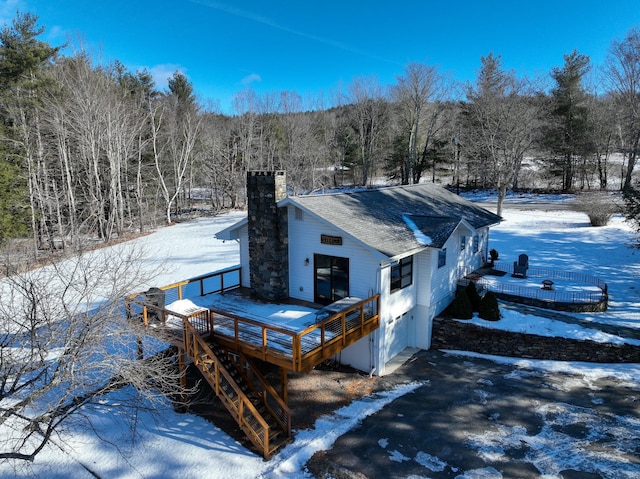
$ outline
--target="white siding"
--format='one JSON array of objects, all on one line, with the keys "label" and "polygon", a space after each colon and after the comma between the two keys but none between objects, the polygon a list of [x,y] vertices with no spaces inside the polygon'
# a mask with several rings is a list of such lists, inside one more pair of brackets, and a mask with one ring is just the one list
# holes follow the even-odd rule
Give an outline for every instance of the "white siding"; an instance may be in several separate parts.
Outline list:
[{"label": "white siding", "polygon": [[432,299],[431,290],[433,271],[433,262],[435,261],[437,268],[437,251],[434,256],[433,249],[428,249],[416,255],[414,262],[416,269],[416,273],[417,305],[414,311],[413,330],[410,334],[411,339],[410,346],[425,349],[429,349],[431,341],[432,321],[435,314],[432,309]]},{"label": "white siding", "polygon": [[[349,296],[365,297],[378,292],[379,276],[378,260],[373,257],[372,253],[334,228],[318,221],[304,213],[302,219],[296,219],[295,207],[289,207],[289,281],[290,297],[308,301],[314,301],[314,254],[319,254],[349,258]],[[343,240],[342,245],[328,245],[319,243],[321,234],[333,236],[341,236]]]},{"label": "white siding", "polygon": [[480,254],[479,263],[479,267],[489,260],[489,227],[484,227],[476,231],[479,236],[480,248],[479,256]]},{"label": "white siding", "polygon": [[413,312],[414,316],[414,322],[413,320],[414,329],[413,334],[414,342],[410,346],[422,349],[429,349],[431,345],[432,326],[434,314],[429,306],[422,305],[418,305]]},{"label": "white siding", "polygon": [[[385,364],[406,347],[416,347],[426,349],[430,348],[433,317],[444,309],[453,299],[459,277],[482,265],[483,260],[487,257],[489,229],[485,228],[475,231],[461,223],[445,244],[447,251],[446,266],[438,268],[438,250],[429,248],[414,256],[412,285],[390,294],[390,280],[391,266],[381,263],[382,255],[363,246],[329,225],[316,219],[291,205],[288,212],[289,295],[293,298],[314,302],[314,254],[319,254],[349,258],[349,295],[364,298],[376,293],[380,293],[380,328],[338,354],[335,359],[363,371],[381,375],[385,374]],[[239,233],[241,247],[242,285],[249,287],[249,254],[247,229],[244,225]],[[320,238],[322,234],[342,237],[342,245],[321,244]],[[473,248],[473,234],[478,234],[479,250]],[[462,235],[466,237],[465,248],[461,250]]]},{"label": "white siding", "polygon": [[[473,250],[473,236],[475,231],[463,225],[459,225],[452,236],[457,241],[456,250],[457,257],[456,258],[456,279],[463,277],[477,268],[476,261],[478,255]],[[464,238],[464,245],[461,244]]]},{"label": "white siding", "polygon": [[[295,207],[289,207],[288,217],[289,221],[289,281],[290,297],[308,301],[314,301],[314,254],[319,254],[349,258],[349,295],[364,298],[380,292],[380,277],[379,258],[374,257],[374,253],[347,237],[338,230],[313,218],[300,210],[296,213]],[[378,346],[374,341],[376,334],[372,333],[344,350],[335,358],[340,362],[366,372],[375,368],[379,371],[378,360]],[[322,234],[342,237],[342,245],[333,245],[321,244],[320,239]]]},{"label": "white siding", "polygon": [[241,271],[241,286],[249,288],[250,286],[249,250],[248,231],[248,227],[249,226],[245,225],[240,228],[239,234],[240,248],[240,262],[242,270]]},{"label": "white siding", "polygon": [[391,267],[387,266],[382,269],[381,294],[381,312],[379,334],[379,345],[378,374],[385,374],[384,365],[404,349],[411,345],[413,311],[416,304],[417,279],[416,274],[416,261],[414,256],[412,285],[390,293],[390,283]]},{"label": "white siding", "polygon": [[364,372],[369,373],[373,371],[378,374],[378,367],[376,362],[375,353],[377,349],[375,343],[376,333],[372,332],[336,355],[335,360],[344,365],[350,366]]},{"label": "white siding", "polygon": [[[447,250],[447,261],[444,267],[438,268],[438,250],[431,251],[432,275],[430,294],[430,314],[435,315],[441,312],[454,299],[458,279],[482,265],[482,252],[473,251],[473,237],[475,231],[461,225],[454,232],[444,245]],[[480,232],[479,238],[482,249],[488,235]],[[460,249],[462,235],[467,238],[465,250]],[[486,234],[489,229],[485,229]]]},{"label": "white siding", "polygon": [[430,294],[432,279],[433,262],[435,261],[437,267],[437,251],[434,256],[432,249],[428,249],[415,256],[414,265],[417,271],[415,272],[416,280],[416,287],[419,292],[417,296],[417,304],[423,306],[430,306],[432,298]]}]

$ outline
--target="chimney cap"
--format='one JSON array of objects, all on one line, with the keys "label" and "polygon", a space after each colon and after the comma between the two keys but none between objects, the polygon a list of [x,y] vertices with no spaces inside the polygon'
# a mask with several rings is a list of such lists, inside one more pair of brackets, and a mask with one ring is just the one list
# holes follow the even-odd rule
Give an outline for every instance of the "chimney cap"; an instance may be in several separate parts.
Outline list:
[{"label": "chimney cap", "polygon": [[282,176],[286,174],[287,173],[283,170],[252,170],[247,172],[248,177],[249,176]]}]

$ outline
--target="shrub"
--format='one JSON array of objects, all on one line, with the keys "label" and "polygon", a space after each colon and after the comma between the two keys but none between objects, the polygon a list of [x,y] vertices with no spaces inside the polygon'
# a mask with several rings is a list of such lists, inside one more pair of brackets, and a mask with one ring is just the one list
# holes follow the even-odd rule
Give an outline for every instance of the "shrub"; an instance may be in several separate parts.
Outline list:
[{"label": "shrub", "polygon": [[472,308],[473,312],[478,312],[480,306],[481,298],[477,291],[476,285],[473,281],[469,281],[469,282],[465,288],[465,291],[470,301]]},{"label": "shrub", "polygon": [[493,292],[488,291],[482,298],[480,302],[479,313],[479,317],[485,320],[492,321],[496,321],[500,320],[501,316],[500,312],[497,298]]},{"label": "shrub", "polygon": [[492,263],[499,259],[499,253],[496,249],[492,249],[489,252]]},{"label": "shrub", "polygon": [[620,211],[620,207],[609,195],[602,193],[592,193],[582,193],[577,197],[576,206],[576,210],[585,213],[589,218],[591,225],[595,227],[606,226],[609,222],[613,215]]},{"label": "shrub", "polygon": [[473,309],[468,295],[465,290],[458,290],[454,299],[447,309],[447,313],[452,317],[458,319],[471,319],[473,316]]}]

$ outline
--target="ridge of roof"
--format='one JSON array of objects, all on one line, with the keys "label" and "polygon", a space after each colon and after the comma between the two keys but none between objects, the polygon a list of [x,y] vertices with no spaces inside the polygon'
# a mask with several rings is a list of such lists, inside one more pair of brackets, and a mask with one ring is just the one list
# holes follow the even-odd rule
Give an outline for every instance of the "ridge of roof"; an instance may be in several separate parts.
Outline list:
[{"label": "ridge of roof", "polygon": [[438,185],[426,183],[422,184],[395,186],[328,194],[304,195],[289,197],[282,200],[282,205],[293,204],[298,206],[353,237],[364,244],[390,257],[396,256],[404,251],[427,247],[416,239],[416,235],[403,219],[403,215],[413,215],[417,218],[421,218],[421,229],[426,235],[437,239],[430,247],[441,247],[458,224],[463,220],[474,229],[499,223],[500,217]]}]

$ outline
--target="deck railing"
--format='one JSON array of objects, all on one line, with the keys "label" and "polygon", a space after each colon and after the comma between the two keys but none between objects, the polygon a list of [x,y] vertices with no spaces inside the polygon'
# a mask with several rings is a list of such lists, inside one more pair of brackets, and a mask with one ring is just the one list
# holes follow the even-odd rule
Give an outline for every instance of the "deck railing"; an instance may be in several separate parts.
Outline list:
[{"label": "deck railing", "polygon": [[[185,297],[203,296],[209,294],[222,293],[240,287],[240,281],[241,267],[236,266],[168,285],[160,288],[164,297],[163,303],[170,303]],[[176,314],[164,309],[164,305],[153,304],[153,298],[149,297],[148,292],[143,292],[130,295],[125,300],[126,317],[130,318],[138,315],[142,317],[145,326],[150,325],[150,319],[157,319],[164,327],[168,317]],[[201,326],[206,328],[206,324]]]},{"label": "deck railing", "polygon": [[[271,427],[257,409],[256,406],[224,367],[207,342],[214,329],[213,318],[215,312],[197,306],[183,314],[165,309],[164,304],[154,304],[153,299],[147,292],[131,295],[125,299],[126,314],[128,319],[140,318],[145,327],[154,329],[157,335],[182,348],[200,370],[214,391],[253,444],[268,458],[273,454],[278,446],[270,444],[272,431]],[[255,396],[279,425],[288,439],[291,435],[291,414],[288,406],[262,375],[244,355],[240,354],[236,357],[242,363],[236,365],[255,392]],[[196,285],[200,296],[212,293],[220,293],[240,286],[240,267],[235,267],[166,286],[160,289],[175,301],[183,298],[185,294],[196,294],[188,288]]]},{"label": "deck railing", "polygon": [[[338,313],[316,322],[302,331],[294,331],[235,315],[229,312],[212,309],[205,314],[201,308],[185,315],[176,314],[150,302],[145,292],[127,297],[125,303],[127,317],[141,316],[145,326],[156,324],[168,332],[181,330],[181,325],[177,324],[174,318],[187,317],[198,333],[206,337],[213,334],[218,340],[237,350],[241,347],[245,353],[293,371],[307,371],[324,360],[329,358],[367,334],[378,328],[380,299],[378,294],[358,302]],[[183,298],[222,292],[240,287],[241,267],[234,267],[169,285],[160,288],[165,294],[164,302],[169,303]],[[171,342],[181,344],[176,336]]]},{"label": "deck railing", "polygon": [[241,371],[244,378],[248,384],[259,398],[261,403],[277,422],[282,430],[286,433],[287,437],[291,437],[291,429],[292,421],[290,409],[283,398],[267,380],[259,370],[248,357],[241,353],[234,356],[237,368]]},{"label": "deck railing", "polygon": [[240,287],[241,281],[241,266],[237,266],[225,269],[161,287],[160,289],[164,291],[166,296],[166,302],[168,303],[188,297],[203,296],[210,294],[220,293]]},{"label": "deck railing", "polygon": [[[269,457],[274,451],[270,443],[270,427],[245,393],[221,363],[208,344],[207,339],[213,328],[211,318],[212,314],[207,308],[199,308],[187,314],[181,314],[151,305],[142,303],[143,318],[146,326],[154,328],[159,336],[183,348],[187,355],[201,371],[216,394],[254,445],[262,452],[265,458]],[[278,422],[288,438],[291,433],[291,417],[289,409],[274,389],[249,362],[245,361],[242,366],[244,373],[251,382],[252,386],[257,389],[257,396]],[[133,301],[130,306],[137,303]]]},{"label": "deck railing", "polygon": [[300,331],[293,331],[235,315],[231,313],[213,309],[211,318],[214,338],[232,348],[241,349],[244,353],[292,371],[308,371],[314,366],[327,359],[375,329],[379,326],[379,294],[356,303],[344,310],[317,322]]},{"label": "deck railing", "polygon": [[189,357],[193,359],[194,363],[203,373],[209,384],[250,440],[267,458],[271,452],[269,443],[270,437],[270,428],[268,424],[228,371],[224,367],[199,333],[185,319],[184,324],[184,332],[186,352]]}]

